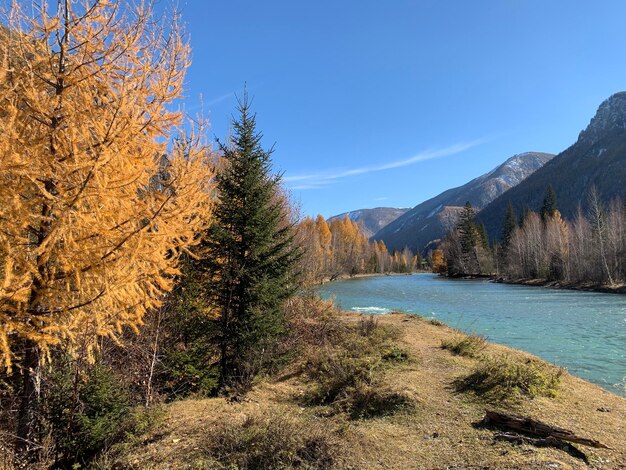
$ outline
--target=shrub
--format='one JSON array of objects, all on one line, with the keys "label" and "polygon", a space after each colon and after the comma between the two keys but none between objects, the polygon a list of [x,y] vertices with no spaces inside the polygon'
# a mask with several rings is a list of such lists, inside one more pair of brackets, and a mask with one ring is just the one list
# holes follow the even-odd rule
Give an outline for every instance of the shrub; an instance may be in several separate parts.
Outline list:
[{"label": "shrub", "polygon": [[316,381],[316,386],[309,396],[310,402],[317,404],[330,404],[340,400],[345,400],[347,395],[359,384],[372,384],[374,371],[380,365],[380,358],[368,355],[353,355],[345,349],[335,349],[325,348],[309,359],[307,370],[308,376]]},{"label": "shrub", "polygon": [[212,356],[206,353],[210,349],[200,340],[198,344],[180,345],[178,350],[172,348],[164,351],[158,378],[161,392],[165,394],[168,400],[184,397],[192,394],[209,395],[215,391],[218,385],[219,367],[211,362]]},{"label": "shrub", "polygon": [[448,350],[454,354],[457,355],[469,357],[478,357],[487,346],[487,341],[485,337],[473,334],[471,335],[459,334],[451,339],[442,341],[442,348]]},{"label": "shrub", "polygon": [[530,359],[524,362],[512,359],[507,356],[500,356],[496,357],[485,357],[474,369],[469,375],[454,382],[458,391],[473,391],[477,394],[490,399],[507,400],[524,396],[532,398],[539,396],[553,397],[557,394],[563,370],[549,365],[543,362]]},{"label": "shrub", "polygon": [[407,351],[397,345],[394,344],[389,346],[382,349],[381,354],[382,360],[390,362],[405,362],[409,360],[409,355]]},{"label": "shrub", "polygon": [[331,434],[321,426],[285,415],[270,416],[269,414],[260,414],[246,417],[243,421],[236,422],[228,421],[220,424],[210,437],[208,445],[209,457],[227,468],[232,468],[252,470],[257,469],[287,469],[291,468],[310,469],[331,469],[335,460],[335,444]]},{"label": "shrub", "polygon": [[360,383],[349,391],[346,401],[338,404],[354,419],[364,419],[392,415],[398,412],[410,410],[414,408],[415,404],[412,398],[405,394],[383,387],[378,383],[372,385]]},{"label": "shrub", "polygon": [[146,431],[153,423],[155,415],[142,408],[132,406],[131,398],[122,384],[110,368],[99,363],[84,369],[66,358],[57,360],[56,367],[47,376],[47,392],[43,400],[44,417],[53,443],[56,465],[60,467],[69,467],[73,464],[86,464],[99,453],[115,444]]},{"label": "shrub", "polygon": [[316,383],[311,392],[305,397],[309,404],[333,405],[336,410],[349,413],[352,418],[367,418],[392,414],[402,409],[408,409],[413,405],[411,398],[382,386],[383,365],[388,362],[400,362],[408,360],[408,353],[392,341],[398,336],[397,330],[379,325],[378,321],[371,317],[364,317],[355,325],[346,327],[341,334],[337,334],[331,339],[331,343],[319,348],[314,348],[309,351],[305,368],[307,375]]},{"label": "shrub", "polygon": [[428,322],[429,323],[435,326],[445,326],[445,323],[441,322],[440,320],[434,319],[429,319]]}]

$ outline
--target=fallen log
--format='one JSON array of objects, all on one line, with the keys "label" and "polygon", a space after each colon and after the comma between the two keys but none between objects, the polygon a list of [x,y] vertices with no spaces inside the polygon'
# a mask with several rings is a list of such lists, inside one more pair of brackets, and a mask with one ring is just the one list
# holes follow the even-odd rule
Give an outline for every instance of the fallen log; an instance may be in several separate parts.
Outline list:
[{"label": "fallen log", "polygon": [[588,458],[584,453],[571,444],[563,441],[551,436],[544,438],[535,438],[509,433],[498,433],[494,435],[494,439],[501,440],[518,444],[529,444],[538,447],[553,447],[568,453],[574,457],[582,460],[586,463],[588,463]]},{"label": "fallen log", "polygon": [[585,438],[577,435],[572,431],[550,425],[532,418],[518,415],[502,413],[494,411],[486,410],[486,414],[480,424],[487,426],[491,426],[520,432],[544,438],[554,438],[559,440],[572,442],[595,448],[610,449],[610,447],[596,440]]}]

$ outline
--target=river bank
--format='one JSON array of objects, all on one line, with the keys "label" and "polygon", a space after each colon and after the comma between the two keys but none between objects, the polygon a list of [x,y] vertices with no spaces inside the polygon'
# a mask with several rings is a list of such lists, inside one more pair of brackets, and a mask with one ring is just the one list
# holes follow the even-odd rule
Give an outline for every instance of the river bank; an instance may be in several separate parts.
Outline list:
[{"label": "river bank", "polygon": [[[385,366],[380,387],[414,401],[414,408],[370,418],[353,418],[328,406],[312,406],[303,400],[315,385],[307,378],[306,369],[292,366],[256,384],[243,401],[233,402],[220,398],[182,400],[164,406],[162,424],[145,436],[124,448],[116,463],[134,468],[226,468],[213,460],[238,450],[243,458],[253,451],[258,459],[287,456],[284,446],[306,434],[308,455],[324,456],[323,464],[313,468],[344,469],[439,469],[446,468],[563,469],[587,468],[581,457],[555,448],[513,444],[497,439],[497,430],[476,426],[489,408],[531,417],[606,444],[611,449],[594,449],[577,445],[593,468],[617,469],[626,467],[626,400],[567,373],[561,374],[557,397],[539,396],[508,401],[493,401],[471,393],[458,391],[454,384],[469,374],[484,360],[480,357],[467,357],[455,355],[441,347],[442,343],[459,337],[459,331],[416,315],[393,314],[376,317],[379,324],[397,331],[394,350],[403,352],[405,360]],[[486,356],[505,356],[522,364],[543,363],[533,355],[489,342],[482,353]],[[336,312],[342,322],[357,326],[363,317],[353,312]],[[209,453],[216,445],[222,454]]]},{"label": "river bank", "polygon": [[390,276],[408,276],[414,274],[421,273],[425,273],[428,271],[415,271],[417,272],[405,273],[397,273],[393,272],[381,273],[372,273],[352,274],[354,275],[346,274],[342,274],[330,277],[326,277],[320,281],[319,285],[323,285],[332,282],[350,279],[356,279],[373,277]]},{"label": "river bank", "polygon": [[591,292],[595,292],[617,294],[626,294],[626,285],[622,284],[612,286],[608,285],[600,285],[593,283],[572,282],[562,281],[552,281],[544,279],[514,279],[498,278],[493,281],[499,283],[522,285],[536,287],[542,287],[554,289],[561,289]]}]

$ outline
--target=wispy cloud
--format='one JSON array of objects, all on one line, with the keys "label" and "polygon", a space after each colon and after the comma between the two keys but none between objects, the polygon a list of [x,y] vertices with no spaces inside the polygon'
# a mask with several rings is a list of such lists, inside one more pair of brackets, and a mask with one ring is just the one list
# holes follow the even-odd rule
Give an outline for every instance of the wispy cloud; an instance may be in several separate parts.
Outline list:
[{"label": "wispy cloud", "polygon": [[344,170],[337,170],[298,175],[286,176],[282,179],[288,183],[293,183],[290,188],[296,190],[321,189],[346,177],[394,169],[425,161],[454,155],[463,152],[486,142],[488,139],[479,139],[469,142],[458,143],[441,149],[429,150],[424,151],[405,159],[390,162],[378,165],[360,167]]},{"label": "wispy cloud", "polygon": [[373,199],[376,201],[384,201],[389,199],[389,197],[383,196],[385,197],[380,197]]},{"label": "wispy cloud", "polygon": [[204,100],[202,94],[199,97],[199,102],[191,106],[188,106],[184,109],[187,115],[190,115],[198,111],[210,111],[212,107],[217,105],[231,98],[235,97],[236,93],[234,91],[218,96],[216,96],[211,99],[207,101]]},{"label": "wispy cloud", "polygon": [[230,98],[235,96],[235,92],[230,92],[214,98],[203,104],[206,106],[213,106],[222,102]]}]

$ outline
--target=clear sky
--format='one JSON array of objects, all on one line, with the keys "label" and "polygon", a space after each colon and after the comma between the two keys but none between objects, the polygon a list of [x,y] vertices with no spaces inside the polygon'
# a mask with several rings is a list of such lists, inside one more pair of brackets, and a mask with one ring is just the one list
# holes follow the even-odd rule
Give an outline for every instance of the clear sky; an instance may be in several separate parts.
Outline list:
[{"label": "clear sky", "polygon": [[573,143],[594,114],[599,104],[616,91],[626,90],[626,3],[622,0],[583,1],[579,0],[412,0],[335,0],[297,1],[189,0],[180,4],[191,39],[193,62],[187,76],[187,109],[197,109],[201,96],[215,136],[226,137],[236,102],[234,97],[247,81],[266,148],[275,143],[274,169],[284,173],[285,182],[305,214],[330,216],[344,211],[378,206],[411,207],[451,187],[458,186],[487,171],[514,154],[529,151],[560,152]]}]

